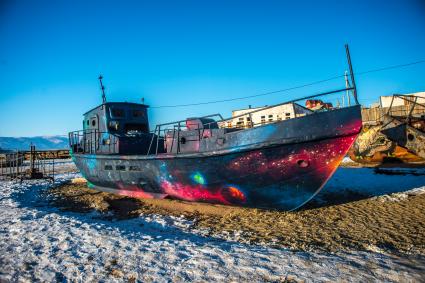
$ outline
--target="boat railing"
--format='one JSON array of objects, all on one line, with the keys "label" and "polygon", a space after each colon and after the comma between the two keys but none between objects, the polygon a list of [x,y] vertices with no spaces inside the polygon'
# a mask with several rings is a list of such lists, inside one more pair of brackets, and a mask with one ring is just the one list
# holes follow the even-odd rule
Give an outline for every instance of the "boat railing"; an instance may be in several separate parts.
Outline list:
[{"label": "boat railing", "polygon": [[[351,106],[351,100],[354,104],[358,104],[357,99],[348,99],[347,96],[354,96],[354,87],[347,87],[349,88],[340,89],[304,97],[269,106],[256,108],[242,114],[227,118],[223,118],[220,114],[212,114],[196,118],[202,123],[191,125],[190,129],[194,133],[189,136],[182,136],[182,132],[189,130],[186,123],[188,119],[178,121],[160,124],[156,125],[155,129],[148,134],[150,139],[146,155],[163,153],[162,148],[167,144],[167,152],[179,154],[182,141],[189,142],[199,142],[206,137],[211,138],[215,133],[214,129],[225,129],[226,132],[232,132],[265,125],[278,122],[285,119],[290,119],[313,114],[318,112],[331,111],[344,107]],[[95,129],[87,129],[69,133],[69,145],[73,153],[94,154],[116,154],[120,153],[119,146],[121,135]],[[298,114],[294,110],[294,115],[290,117],[281,117],[281,119],[265,119],[260,122],[254,122],[252,116],[261,111],[267,112],[270,109],[281,106],[287,104],[296,104],[304,113]],[[306,101],[317,98],[328,97],[345,91],[346,93],[337,97],[340,101],[343,96],[347,102],[340,105],[338,101],[335,105],[324,99],[315,101],[326,102],[316,109],[310,109],[297,103]],[[250,117],[242,120],[247,121],[242,124],[234,123],[234,121],[238,121],[240,117]],[[207,118],[216,118],[213,121],[201,122]],[[171,143],[167,143],[167,139],[171,139]]]},{"label": "boat railing", "polygon": [[[359,105],[357,94],[356,84],[348,45],[346,43],[345,47],[349,71],[349,78],[347,72],[345,75],[345,88],[335,90],[304,97],[269,106],[262,107],[225,119],[220,116],[221,120],[212,122],[209,122],[202,125],[202,130],[211,128],[212,123],[216,123],[222,128],[229,128],[225,123],[233,120],[248,116],[250,118],[244,120],[248,121],[247,126],[250,127],[261,126],[271,122],[273,123],[277,121],[261,121],[260,125],[254,125],[252,118],[252,114],[287,104],[295,103],[315,98],[320,98],[326,96],[343,92],[346,92],[347,102],[348,106],[351,106],[351,101],[350,96],[352,97],[353,105]],[[179,146],[180,142],[179,138],[179,134],[182,128],[182,123],[187,120],[182,120],[174,122],[156,125],[151,141],[148,152],[150,154],[154,141],[155,136],[157,136],[155,153],[158,154],[159,137],[161,137],[161,132],[163,132],[162,138],[165,140],[166,134],[164,127],[168,126],[172,126],[173,134],[173,144],[174,142],[174,133],[177,132],[177,154],[179,153]],[[307,110],[303,115],[313,114],[318,111],[326,111],[333,110],[340,107],[341,104],[339,99],[337,99],[336,107],[325,103],[324,108],[311,110]],[[341,97],[342,101],[342,106],[345,107],[344,95]],[[243,127],[236,127],[236,131],[246,126]],[[295,112],[294,118],[299,118]],[[199,142],[202,137],[199,133]],[[201,130],[199,126],[198,133]],[[210,115],[203,117],[209,117]],[[177,131],[175,130],[177,126]]]},{"label": "boat railing", "polygon": [[[223,123],[229,121],[234,121],[235,119],[244,117],[248,116],[252,116],[253,113],[261,112],[284,105],[297,103],[297,102],[310,100],[314,98],[324,97],[329,95],[343,92],[347,92],[347,97],[350,97],[350,91],[354,91],[354,87],[348,87],[350,88],[345,88],[313,95],[287,101],[269,106],[261,107],[245,113],[217,121],[219,123]],[[318,111],[328,111],[336,109],[341,107],[337,102],[336,106],[326,107],[314,110],[308,108],[302,107],[307,110],[308,114],[312,114]],[[356,98],[353,105],[357,105],[358,103]],[[352,106],[349,101],[347,106]],[[294,119],[298,117],[295,112],[295,116]],[[273,123],[277,121],[275,121],[268,121]],[[259,125],[267,124],[268,123],[263,123]],[[344,104],[342,107],[345,107]],[[302,106],[298,104],[298,106]],[[251,125],[254,126],[256,125]]]},{"label": "boat railing", "polygon": [[100,153],[106,153],[110,154],[119,153],[118,144],[119,140],[118,136],[108,132],[100,131],[96,129],[85,129],[87,130],[82,130],[70,132],[68,136],[69,140],[69,145],[73,153],[95,154]]},{"label": "boat railing", "polygon": [[[200,119],[205,118],[218,117],[219,119],[209,122],[203,123],[199,126],[194,128],[192,126],[192,131],[197,131],[197,135],[194,135],[194,140],[186,140],[189,141],[199,141],[203,138],[205,130],[210,130],[218,125],[219,128],[226,129],[233,131],[262,126],[269,124],[278,122],[284,119],[289,119],[289,117],[281,117],[281,119],[275,120],[265,119],[259,123],[254,123],[253,118],[253,114],[260,112],[266,112],[271,109],[284,105],[296,104],[299,108],[303,110],[303,113],[298,113],[294,110],[294,115],[290,119],[313,114],[318,112],[329,111],[359,104],[357,98],[354,85],[349,87],[321,93],[287,101],[269,106],[259,107],[247,112],[227,118],[223,118],[220,114],[215,114],[199,117]],[[167,133],[172,133],[172,139],[170,151],[172,152],[175,146],[177,147],[175,153],[180,153],[180,137],[181,131],[187,130],[186,120],[177,121],[156,125],[150,144],[148,152],[158,154],[159,143],[160,139],[167,140]],[[331,100],[318,100],[321,107],[311,109],[303,106],[297,103],[320,98],[325,98],[330,99],[331,95],[336,95]],[[241,118],[248,123],[239,124],[236,122]],[[214,131],[209,131],[210,138]],[[155,137],[161,137],[156,139],[156,144],[154,141]],[[343,95],[337,95],[343,92]]]},{"label": "boat railing", "polygon": [[[177,145],[174,144],[174,140],[180,141],[180,132],[183,131],[188,130],[186,123],[188,119],[184,119],[186,120],[182,120],[166,123],[156,125],[155,130],[151,133],[153,133],[149,147],[148,152],[149,155],[155,147],[155,154],[158,154],[159,142],[162,138],[166,142],[167,137],[167,133],[172,132],[172,141],[170,149],[171,153],[175,145],[177,148],[176,153],[180,152],[180,142],[177,142]],[[204,123],[200,126],[194,127],[197,132],[197,138],[194,140],[186,140],[189,141],[200,141],[206,129],[207,130],[211,130],[213,127],[213,123],[218,123],[214,121],[212,122]],[[221,120],[223,120],[222,114],[217,113],[195,118],[201,120],[207,118],[212,118],[217,117]],[[156,144],[154,144],[154,139],[156,139]]]}]

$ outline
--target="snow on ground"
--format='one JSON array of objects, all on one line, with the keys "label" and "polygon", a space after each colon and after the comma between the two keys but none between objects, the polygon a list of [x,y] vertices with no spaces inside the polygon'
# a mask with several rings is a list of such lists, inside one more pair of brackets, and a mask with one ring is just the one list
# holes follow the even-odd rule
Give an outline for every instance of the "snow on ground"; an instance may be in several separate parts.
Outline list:
[{"label": "snow on ground", "polygon": [[[282,281],[286,278],[318,282],[323,281],[419,281],[423,280],[423,259],[403,258],[377,252],[326,253],[306,252],[293,252],[282,249],[243,244],[235,242],[206,237],[190,231],[191,222],[181,218],[157,216],[141,216],[134,219],[118,221],[108,221],[99,219],[96,213],[84,214],[64,212],[52,207],[46,199],[45,189],[52,185],[45,181],[26,181],[21,184],[14,182],[0,182],[0,281],[16,282],[45,281],[76,282],[95,281],[153,281],[157,282],[206,281],[249,281],[253,282]],[[406,181],[411,175],[402,176],[398,175],[384,177],[361,169],[350,169],[356,171],[349,171],[339,170],[325,189],[335,191],[338,180],[343,184],[352,183],[357,190],[370,192],[374,189],[363,184],[358,178],[368,179],[371,187],[377,181],[385,183],[377,186],[379,190],[392,192],[411,189],[416,183],[416,178]],[[55,180],[57,184],[74,177],[76,174],[64,174]],[[409,183],[410,188],[396,188],[394,176],[398,176],[398,185]],[[385,181],[387,177],[391,177],[392,181]]]}]

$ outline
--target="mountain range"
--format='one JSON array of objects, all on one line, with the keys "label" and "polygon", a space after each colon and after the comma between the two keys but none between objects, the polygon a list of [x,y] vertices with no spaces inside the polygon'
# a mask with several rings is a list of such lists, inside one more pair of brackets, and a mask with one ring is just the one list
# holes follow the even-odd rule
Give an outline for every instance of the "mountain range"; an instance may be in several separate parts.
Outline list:
[{"label": "mountain range", "polygon": [[42,150],[65,149],[69,149],[68,140],[67,136],[56,135],[58,136],[47,136],[25,137],[0,137],[0,149],[7,150],[29,150],[31,144],[35,145],[37,150]]}]

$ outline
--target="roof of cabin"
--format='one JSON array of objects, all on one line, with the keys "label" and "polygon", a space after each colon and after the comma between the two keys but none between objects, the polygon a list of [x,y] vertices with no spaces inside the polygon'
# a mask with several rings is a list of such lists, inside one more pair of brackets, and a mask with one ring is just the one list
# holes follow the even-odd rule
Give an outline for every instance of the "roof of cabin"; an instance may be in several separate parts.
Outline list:
[{"label": "roof of cabin", "polygon": [[149,106],[145,104],[138,103],[124,102],[106,102],[106,103],[99,105],[91,109],[83,114],[84,115],[85,115],[100,107],[104,105],[130,105],[145,106],[143,107],[148,108]]}]

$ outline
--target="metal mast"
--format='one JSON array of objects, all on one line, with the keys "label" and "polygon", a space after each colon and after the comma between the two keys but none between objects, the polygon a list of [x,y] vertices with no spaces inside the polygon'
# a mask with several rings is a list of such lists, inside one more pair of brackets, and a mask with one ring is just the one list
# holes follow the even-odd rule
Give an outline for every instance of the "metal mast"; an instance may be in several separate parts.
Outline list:
[{"label": "metal mast", "polygon": [[99,79],[102,92],[102,103],[105,104],[106,102],[105,88],[102,82],[103,77],[101,74],[98,79]]},{"label": "metal mast", "polygon": [[[344,73],[346,87],[347,89],[351,88],[350,81],[349,83],[348,77],[348,73],[349,72],[345,71],[345,75]],[[348,106],[351,106],[350,98],[350,94],[349,92],[351,91],[347,90],[346,93],[346,94],[348,101]]]}]

